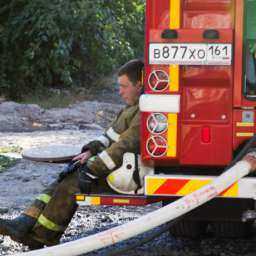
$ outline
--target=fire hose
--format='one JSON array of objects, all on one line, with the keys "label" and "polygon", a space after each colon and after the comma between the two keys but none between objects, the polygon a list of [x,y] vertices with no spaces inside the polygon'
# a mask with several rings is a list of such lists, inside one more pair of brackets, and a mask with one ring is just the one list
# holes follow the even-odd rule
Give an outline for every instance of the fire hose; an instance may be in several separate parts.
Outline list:
[{"label": "fire hose", "polygon": [[238,162],[233,166],[218,177],[214,179],[211,183],[186,196],[183,197],[168,205],[130,222],[93,235],[80,239],[56,246],[49,247],[42,249],[15,255],[32,256],[53,256],[57,255],[68,256],[78,255],[96,250],[117,243],[135,236],[150,230],[170,221],[196,208],[212,199],[234,183],[254,170],[256,166],[256,152],[251,152],[242,160]]},{"label": "fire hose", "polygon": [[[171,227],[180,221],[183,217],[182,215],[181,217],[177,218],[174,220],[163,225],[163,227],[159,228],[159,230],[152,232],[144,238],[140,239],[137,241],[131,244],[132,245],[124,246],[123,248],[119,248],[110,252],[110,253],[105,254],[108,256],[117,256],[122,255],[128,251],[132,250],[138,247],[150,242],[156,238],[160,236],[164,233],[170,230]],[[173,255],[169,253],[168,255],[172,256]]]},{"label": "fire hose", "polygon": [[[184,216],[184,215],[166,224],[161,228],[160,229],[144,238],[139,240],[138,242],[134,243],[131,245],[126,246],[120,249],[115,250],[111,252],[108,256],[115,256],[120,255],[128,251],[140,246],[153,240],[157,237],[166,232],[170,230],[171,227],[181,220]],[[225,171],[232,167],[235,163],[242,159],[245,155],[253,146],[256,140],[256,135],[254,135],[244,146],[235,157],[232,161],[224,170]]]}]

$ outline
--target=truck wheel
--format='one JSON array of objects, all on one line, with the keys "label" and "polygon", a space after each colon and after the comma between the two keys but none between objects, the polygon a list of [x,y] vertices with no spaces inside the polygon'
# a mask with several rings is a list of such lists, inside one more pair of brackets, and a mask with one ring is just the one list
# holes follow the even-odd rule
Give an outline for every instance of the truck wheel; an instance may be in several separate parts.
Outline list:
[{"label": "truck wheel", "polygon": [[190,238],[194,239],[202,236],[205,235],[207,228],[208,225],[207,222],[198,221],[186,220],[183,219],[179,221],[172,226],[171,225],[170,232],[171,236],[178,237]]},{"label": "truck wheel", "polygon": [[236,222],[232,221],[226,222],[222,221],[224,222],[215,222],[211,223],[211,226],[214,233],[216,237],[223,238],[244,238],[249,236],[252,235],[253,227],[253,223],[251,222],[245,222],[247,223],[241,222]]}]

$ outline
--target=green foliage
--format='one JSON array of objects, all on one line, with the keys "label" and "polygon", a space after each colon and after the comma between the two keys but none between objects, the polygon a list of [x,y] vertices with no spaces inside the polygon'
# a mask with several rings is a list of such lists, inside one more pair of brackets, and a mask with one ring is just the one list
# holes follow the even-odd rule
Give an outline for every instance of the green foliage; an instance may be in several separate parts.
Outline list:
[{"label": "green foliage", "polygon": [[20,146],[3,146],[5,147],[0,147],[0,154],[3,153],[21,153],[22,149]]},{"label": "green foliage", "polygon": [[0,173],[4,171],[6,169],[12,166],[16,163],[16,160],[11,158],[0,155]]},{"label": "green foliage", "polygon": [[0,65],[0,91],[7,93],[14,99],[27,92],[40,87],[77,85],[90,87],[98,78],[129,59],[135,57],[142,57],[144,41],[143,35],[144,25],[144,0],[133,0],[129,1],[121,0],[22,0],[1,1],[0,14],[0,50],[1,54]]}]

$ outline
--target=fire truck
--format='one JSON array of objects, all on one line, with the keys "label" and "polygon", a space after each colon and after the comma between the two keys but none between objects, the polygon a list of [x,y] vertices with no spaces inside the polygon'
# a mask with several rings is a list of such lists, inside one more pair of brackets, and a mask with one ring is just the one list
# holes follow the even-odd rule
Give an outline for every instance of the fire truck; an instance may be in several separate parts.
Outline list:
[{"label": "fire truck", "polygon": [[[145,184],[144,195],[140,196],[132,195],[77,195],[77,200],[80,204],[131,205],[143,205],[155,202],[162,201],[164,205],[192,192],[207,184],[227,167],[255,133],[256,77],[256,0],[146,0],[145,52],[145,71],[144,76],[145,92],[140,99],[141,123],[141,158],[145,164],[154,164],[154,174],[145,176]],[[187,214],[169,230],[173,235],[195,237],[203,235],[210,228],[219,237],[247,236],[251,232],[255,214],[256,180],[252,175],[238,181],[213,200]]]}]

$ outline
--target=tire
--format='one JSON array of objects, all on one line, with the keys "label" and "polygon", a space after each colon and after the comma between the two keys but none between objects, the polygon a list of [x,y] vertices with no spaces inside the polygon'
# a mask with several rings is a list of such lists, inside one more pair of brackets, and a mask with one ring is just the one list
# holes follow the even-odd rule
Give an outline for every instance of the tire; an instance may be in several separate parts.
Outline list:
[{"label": "tire", "polygon": [[253,223],[251,222],[245,222],[247,223],[241,222],[237,222],[231,221],[227,222],[221,221],[223,222],[215,222],[211,223],[212,230],[217,238],[245,238],[251,236],[253,231]]},{"label": "tire", "polygon": [[198,221],[194,221],[190,220],[182,219],[170,227],[170,235],[176,237],[186,238],[190,238],[195,239],[204,236],[206,233],[208,224],[207,223],[207,222]]}]

